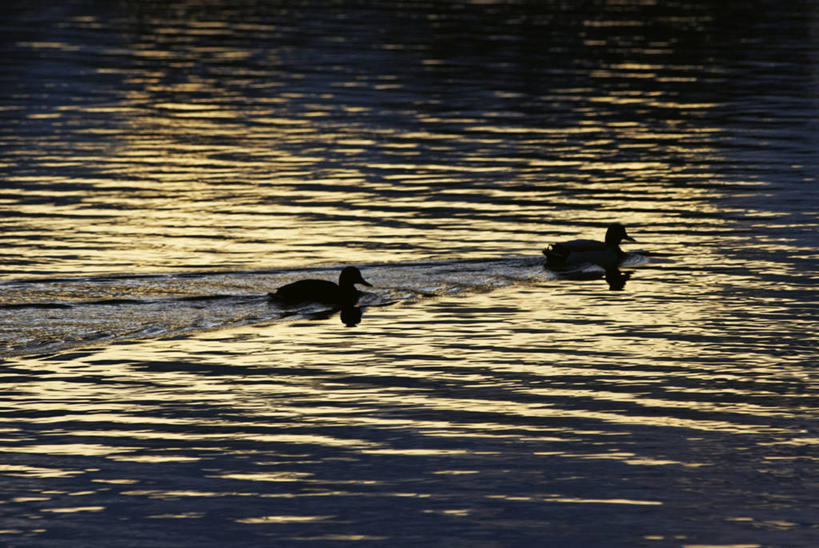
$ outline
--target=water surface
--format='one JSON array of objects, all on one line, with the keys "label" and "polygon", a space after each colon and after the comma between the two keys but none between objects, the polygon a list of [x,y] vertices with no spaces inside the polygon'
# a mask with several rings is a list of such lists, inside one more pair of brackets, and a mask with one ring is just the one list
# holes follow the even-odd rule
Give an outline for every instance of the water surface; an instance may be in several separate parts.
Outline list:
[{"label": "water surface", "polygon": [[[817,265],[817,11],[811,3],[755,2],[725,8],[690,2],[561,4],[425,3],[105,3],[79,0],[48,7],[12,2],[0,7],[0,204],[4,245],[0,255],[0,538],[10,546],[261,546],[276,545],[815,546],[817,542]],[[541,249],[557,239],[599,238],[613,221],[623,222],[638,242],[626,243],[625,286],[613,291],[598,269],[569,279],[543,269]],[[372,285],[351,318],[315,305],[284,309],[268,302],[267,293],[304,276],[334,279],[346,264],[359,265]]]}]

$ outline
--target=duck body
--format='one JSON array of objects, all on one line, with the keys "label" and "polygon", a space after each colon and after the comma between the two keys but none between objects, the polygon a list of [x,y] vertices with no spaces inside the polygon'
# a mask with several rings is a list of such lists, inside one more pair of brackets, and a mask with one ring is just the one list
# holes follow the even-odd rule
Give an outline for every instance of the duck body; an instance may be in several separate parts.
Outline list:
[{"label": "duck body", "polygon": [[270,297],[281,302],[296,304],[303,302],[316,302],[328,304],[339,303],[342,298],[342,293],[339,285],[330,281],[315,279],[305,279],[281,287]]},{"label": "duck body", "polygon": [[[584,264],[594,264],[606,269],[618,267],[625,254],[618,246],[606,246],[601,243],[588,240],[576,240],[576,241],[553,245],[545,254],[547,258],[547,266],[554,267],[569,267]],[[582,245],[573,246],[569,244],[582,243],[589,243],[600,244],[596,246]]]},{"label": "duck body", "polygon": [[286,305],[293,305],[312,302],[330,305],[343,308],[356,305],[361,293],[354,285],[359,284],[370,286],[372,285],[364,280],[358,268],[354,267],[346,267],[341,272],[338,284],[327,280],[313,279],[302,280],[288,284],[277,289],[275,293],[270,294],[271,300]]},{"label": "duck body", "polygon": [[614,223],[608,227],[605,238],[603,242],[593,240],[581,239],[552,244],[543,251],[546,258],[546,268],[565,269],[587,264],[594,264],[607,270],[615,269],[619,266],[626,254],[621,250],[619,245],[622,240],[635,241],[626,232],[625,227],[619,223]]}]

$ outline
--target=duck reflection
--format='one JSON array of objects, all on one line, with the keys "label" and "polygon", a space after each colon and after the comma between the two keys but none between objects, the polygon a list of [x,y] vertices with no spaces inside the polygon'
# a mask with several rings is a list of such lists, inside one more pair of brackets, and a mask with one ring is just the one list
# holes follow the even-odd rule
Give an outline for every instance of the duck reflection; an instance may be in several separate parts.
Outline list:
[{"label": "duck reflection", "polygon": [[557,275],[559,279],[582,281],[594,280],[604,278],[612,291],[620,291],[624,289],[627,282],[632,275],[632,272],[623,272],[617,267],[607,268],[604,272],[598,269],[582,270],[560,271],[551,270],[547,266],[543,267]]},{"label": "duck reflection", "polygon": [[609,286],[609,289],[613,291],[619,291],[624,289],[627,281],[631,276],[633,272],[621,272],[619,268],[606,269],[604,276]]},{"label": "duck reflection", "polygon": [[[355,327],[362,321],[363,311],[359,306],[346,306],[338,307],[312,312],[302,313],[303,317],[312,320],[323,320],[328,319],[338,313],[342,324],[348,327]],[[298,313],[296,312],[287,312],[280,317],[283,318],[290,317]]]},{"label": "duck reflection", "polygon": [[348,327],[355,327],[360,323],[363,315],[363,312],[361,308],[357,306],[347,306],[340,309],[340,319],[343,324]]}]

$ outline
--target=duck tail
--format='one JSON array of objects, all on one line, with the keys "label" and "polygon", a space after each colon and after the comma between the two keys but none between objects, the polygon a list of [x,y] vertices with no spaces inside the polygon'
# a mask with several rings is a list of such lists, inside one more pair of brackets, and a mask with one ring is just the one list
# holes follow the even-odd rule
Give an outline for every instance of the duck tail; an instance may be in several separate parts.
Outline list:
[{"label": "duck tail", "polygon": [[568,256],[568,252],[557,244],[552,244],[543,250],[543,253],[546,257],[546,267],[560,267],[565,266]]}]

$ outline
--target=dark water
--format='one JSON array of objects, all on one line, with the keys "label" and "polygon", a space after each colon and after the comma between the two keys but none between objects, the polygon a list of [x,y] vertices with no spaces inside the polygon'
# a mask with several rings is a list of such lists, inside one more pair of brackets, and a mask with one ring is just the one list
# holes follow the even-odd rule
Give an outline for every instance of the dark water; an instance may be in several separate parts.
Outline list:
[{"label": "dark water", "polygon": [[[819,27],[813,2],[700,3],[696,2],[472,3],[74,2],[50,4],[7,2],[0,7],[0,208],[3,232],[0,276],[0,544],[10,546],[258,546],[291,545],[598,546],[816,546],[819,542],[819,393],[817,344]],[[634,237],[617,291],[593,268],[569,279],[543,269],[542,247],[559,239],[599,238],[612,221],[624,222]],[[345,264],[358,264],[372,285],[350,318],[314,305],[285,310],[267,301],[267,292],[303,276],[333,279]]]}]

